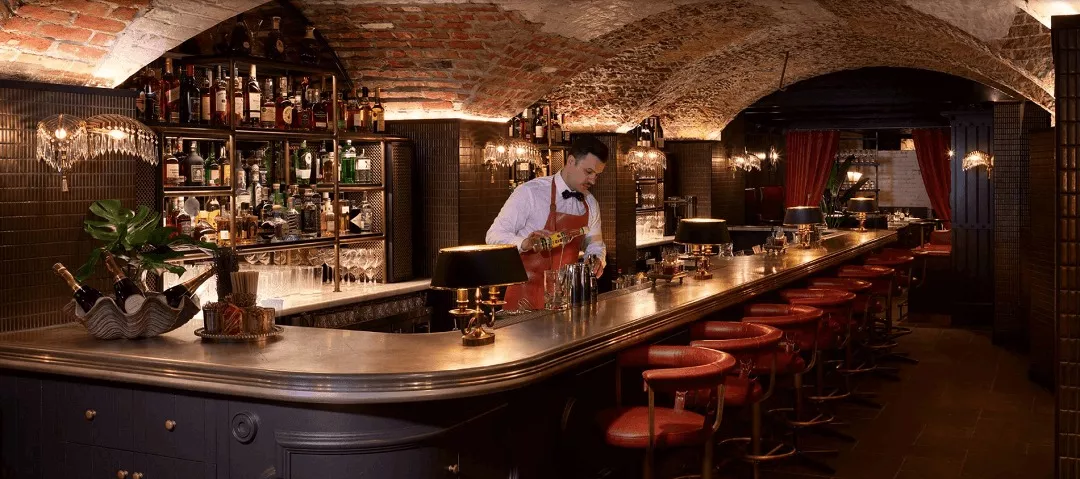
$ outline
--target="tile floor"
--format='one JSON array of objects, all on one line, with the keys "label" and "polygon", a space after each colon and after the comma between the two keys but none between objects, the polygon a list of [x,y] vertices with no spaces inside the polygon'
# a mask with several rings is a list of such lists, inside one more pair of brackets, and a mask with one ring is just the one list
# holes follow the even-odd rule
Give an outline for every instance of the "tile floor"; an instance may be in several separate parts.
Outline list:
[{"label": "tile floor", "polygon": [[[877,410],[856,406],[842,406],[841,414],[851,425],[840,429],[858,438],[854,443],[818,439],[825,446],[841,449],[840,455],[825,461],[836,468],[835,479],[988,479],[1007,478],[1040,479],[1053,477],[1054,399],[1052,393],[1027,380],[1027,357],[992,345],[988,334],[979,331],[922,325],[900,340],[900,348],[921,361],[918,365],[900,365],[902,381],[865,380],[859,390],[877,392],[884,408]],[[776,465],[764,475],[764,479],[818,479],[822,477],[807,469],[789,465]],[[741,477],[725,473],[722,477]]]}]

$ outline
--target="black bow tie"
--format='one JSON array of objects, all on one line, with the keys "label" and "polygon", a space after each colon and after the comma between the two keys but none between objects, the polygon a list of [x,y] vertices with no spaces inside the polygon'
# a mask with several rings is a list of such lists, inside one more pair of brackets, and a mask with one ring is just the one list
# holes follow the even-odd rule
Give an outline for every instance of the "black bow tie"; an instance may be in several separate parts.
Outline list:
[{"label": "black bow tie", "polygon": [[564,190],[562,193],[562,197],[565,199],[571,198],[575,198],[580,201],[584,201],[584,193],[568,190]]}]

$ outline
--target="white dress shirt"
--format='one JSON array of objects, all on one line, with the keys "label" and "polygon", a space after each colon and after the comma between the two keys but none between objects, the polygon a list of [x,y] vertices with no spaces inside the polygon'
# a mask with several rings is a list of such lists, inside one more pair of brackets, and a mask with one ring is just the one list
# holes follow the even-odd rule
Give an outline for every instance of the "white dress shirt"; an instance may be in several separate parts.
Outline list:
[{"label": "white dress shirt", "polygon": [[[505,203],[486,235],[486,243],[491,244],[513,244],[520,249],[522,243],[528,235],[535,231],[544,229],[550,212],[551,190],[551,181],[555,182],[556,213],[579,215],[585,214],[585,203],[589,210],[588,221],[589,235],[584,239],[585,255],[598,257],[602,264],[606,264],[606,247],[602,238],[599,204],[590,192],[584,192],[585,202],[572,198],[563,198],[562,192],[570,189],[565,183],[561,175],[555,175],[535,178],[517,187]],[[557,225],[561,229],[566,229],[561,225]]]}]

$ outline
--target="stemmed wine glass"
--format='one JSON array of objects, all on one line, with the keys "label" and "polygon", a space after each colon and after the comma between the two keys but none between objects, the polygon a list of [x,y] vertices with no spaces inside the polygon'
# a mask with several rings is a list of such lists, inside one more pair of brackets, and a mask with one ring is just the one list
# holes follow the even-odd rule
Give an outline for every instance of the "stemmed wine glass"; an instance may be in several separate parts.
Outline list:
[{"label": "stemmed wine glass", "polygon": [[372,248],[367,251],[368,261],[366,261],[365,274],[369,282],[372,284],[376,284],[375,276],[376,272],[376,268],[380,267],[382,263],[382,259],[381,256],[376,248]]}]

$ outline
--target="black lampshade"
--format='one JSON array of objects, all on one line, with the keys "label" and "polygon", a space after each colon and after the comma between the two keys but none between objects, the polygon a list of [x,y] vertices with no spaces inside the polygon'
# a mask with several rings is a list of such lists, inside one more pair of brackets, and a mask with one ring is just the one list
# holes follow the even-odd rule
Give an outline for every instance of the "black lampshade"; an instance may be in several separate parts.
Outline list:
[{"label": "black lampshade", "polygon": [[481,287],[502,286],[526,282],[528,277],[517,249],[511,245],[467,245],[440,249],[434,274],[430,283],[433,289],[467,289]]},{"label": "black lampshade", "polygon": [[848,211],[856,213],[872,213],[877,211],[874,198],[861,197],[851,198],[848,204]]},{"label": "black lampshade", "polygon": [[796,206],[798,207],[787,207],[783,223],[786,225],[811,225],[824,223],[824,217],[819,207],[815,206]]},{"label": "black lampshade", "polygon": [[681,244],[704,245],[712,245],[730,243],[732,242],[727,225],[726,220],[720,219],[700,218],[680,219],[676,232],[674,242]]}]

